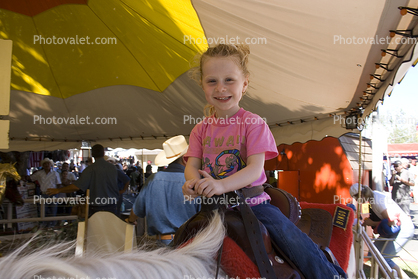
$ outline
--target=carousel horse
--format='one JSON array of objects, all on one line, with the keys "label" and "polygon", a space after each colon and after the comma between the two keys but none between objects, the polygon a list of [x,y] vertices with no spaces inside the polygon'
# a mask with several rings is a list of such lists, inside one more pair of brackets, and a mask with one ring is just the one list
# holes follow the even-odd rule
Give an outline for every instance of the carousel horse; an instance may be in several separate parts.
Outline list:
[{"label": "carousel horse", "polygon": [[[69,256],[74,250],[74,244],[60,244],[45,248],[26,254],[24,250],[28,243],[14,252],[0,259],[0,278],[76,278],[137,278],[170,279],[215,278],[216,266],[215,257],[222,244],[225,234],[222,218],[219,214],[214,214],[209,226],[197,233],[193,240],[188,244],[175,249],[168,247],[150,251],[140,250],[129,253],[115,253],[111,254],[89,253],[82,257],[78,257],[73,254]],[[221,269],[218,278],[228,278]]]},{"label": "carousel horse", "polygon": [[[7,197],[13,204],[18,205],[23,205],[23,201],[17,189],[18,184],[17,183],[21,178],[13,164],[0,164],[0,205],[2,204],[4,197]],[[14,180],[7,180],[10,176]]]}]

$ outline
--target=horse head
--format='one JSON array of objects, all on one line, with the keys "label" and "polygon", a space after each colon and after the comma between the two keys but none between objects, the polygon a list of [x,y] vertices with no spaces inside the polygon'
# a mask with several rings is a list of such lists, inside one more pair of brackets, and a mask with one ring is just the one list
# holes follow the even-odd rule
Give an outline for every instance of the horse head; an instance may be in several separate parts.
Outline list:
[{"label": "horse head", "polygon": [[[20,194],[17,189],[17,183],[21,178],[17,171],[15,167],[14,167],[16,163],[12,164],[4,164],[0,164],[0,203],[1,205],[5,196],[13,203],[17,205],[23,205],[23,200]],[[6,182],[8,176],[15,180],[10,180]]]}]

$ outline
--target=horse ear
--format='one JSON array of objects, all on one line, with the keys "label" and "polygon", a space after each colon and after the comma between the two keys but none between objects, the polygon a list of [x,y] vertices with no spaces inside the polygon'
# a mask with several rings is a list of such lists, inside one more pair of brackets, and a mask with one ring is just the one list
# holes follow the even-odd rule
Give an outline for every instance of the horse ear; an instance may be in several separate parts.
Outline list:
[{"label": "horse ear", "polygon": [[12,166],[15,167],[15,166],[17,162],[14,162]]}]

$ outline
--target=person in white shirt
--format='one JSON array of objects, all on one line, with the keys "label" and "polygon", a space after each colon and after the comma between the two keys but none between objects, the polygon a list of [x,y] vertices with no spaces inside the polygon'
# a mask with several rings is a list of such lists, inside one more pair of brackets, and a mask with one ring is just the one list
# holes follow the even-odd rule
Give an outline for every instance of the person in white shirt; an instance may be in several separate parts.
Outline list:
[{"label": "person in white shirt", "polygon": [[[46,194],[47,188],[57,188],[57,186],[61,184],[60,175],[55,171],[53,169],[54,162],[50,158],[46,158],[41,161],[42,169],[34,173],[30,177],[32,181],[38,181],[40,188],[42,198],[50,198],[50,196]],[[55,202],[45,203],[45,217],[55,217],[57,213],[57,205]],[[56,221],[45,221],[47,222],[42,222],[41,227],[52,227],[56,225]],[[44,200],[49,202],[50,200]]]},{"label": "person in white shirt", "polygon": [[[397,270],[398,276],[402,274],[400,268],[391,260],[414,235],[414,226],[411,219],[389,195],[387,195],[383,192],[373,191],[367,186],[361,184],[361,195],[360,197],[363,203],[370,203],[370,217],[363,220],[363,226],[370,226],[375,229],[375,232],[380,234],[379,238],[392,238],[395,240],[388,242],[386,245],[386,241],[377,241],[374,243],[376,247],[385,257],[385,259],[391,268]],[[356,183],[350,187],[350,195],[357,200],[359,199],[358,188],[358,184]]]}]

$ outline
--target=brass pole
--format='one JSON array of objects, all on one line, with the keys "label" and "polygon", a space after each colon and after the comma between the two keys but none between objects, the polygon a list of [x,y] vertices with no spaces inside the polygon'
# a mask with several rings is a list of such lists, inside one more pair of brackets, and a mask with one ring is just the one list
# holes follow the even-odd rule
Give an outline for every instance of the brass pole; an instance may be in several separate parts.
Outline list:
[{"label": "brass pole", "polygon": [[361,186],[362,170],[362,132],[360,129],[359,138],[359,157],[358,164],[359,162],[358,187],[357,212],[356,237],[355,241],[356,247],[355,245],[357,260],[357,266],[358,276],[362,275],[360,274],[363,270],[363,248],[362,235],[361,233],[362,229],[360,221],[360,219],[362,208]]}]

